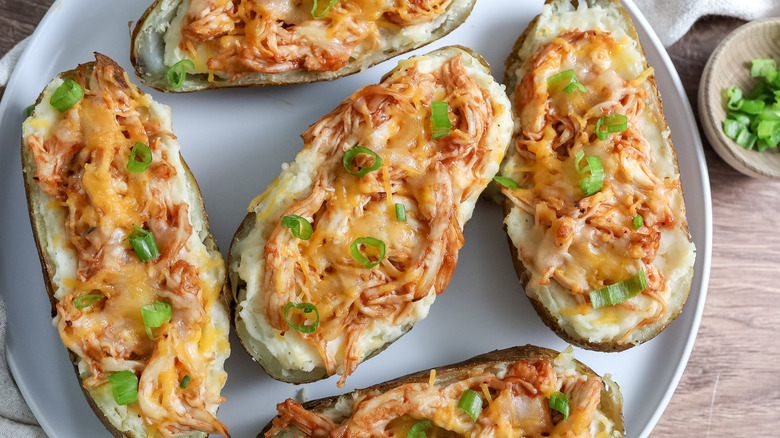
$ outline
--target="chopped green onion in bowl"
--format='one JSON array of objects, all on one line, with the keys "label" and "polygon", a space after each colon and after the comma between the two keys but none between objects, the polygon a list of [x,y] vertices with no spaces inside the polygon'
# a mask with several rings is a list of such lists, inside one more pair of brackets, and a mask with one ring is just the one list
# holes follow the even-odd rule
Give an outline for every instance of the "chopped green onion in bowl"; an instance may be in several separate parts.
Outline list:
[{"label": "chopped green onion in bowl", "polygon": [[776,61],[772,59],[752,59],[751,76],[758,79],[756,85],[746,94],[738,87],[734,86],[724,89],[725,105],[727,116],[722,125],[723,133],[742,147],[749,150],[756,150],[760,152],[770,148],[776,148],[780,141],[780,78],[778,74]]}]

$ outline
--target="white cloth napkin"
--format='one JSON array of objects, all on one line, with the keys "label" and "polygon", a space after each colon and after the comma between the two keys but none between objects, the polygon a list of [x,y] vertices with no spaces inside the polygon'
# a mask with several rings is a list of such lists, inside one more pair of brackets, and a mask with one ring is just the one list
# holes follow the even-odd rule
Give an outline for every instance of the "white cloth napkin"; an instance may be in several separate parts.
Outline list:
[{"label": "white cloth napkin", "polygon": [[[748,20],[772,16],[780,16],[780,0],[634,0],[666,47],[670,46],[685,34],[697,19],[705,15],[721,15],[737,17]],[[36,420],[22,398],[10,374],[5,355],[5,310],[4,305],[0,299],[0,437],[31,438],[38,438],[46,436],[42,429],[36,425]],[[7,83],[11,73],[27,43],[25,38],[0,60],[0,87],[4,87]]]}]

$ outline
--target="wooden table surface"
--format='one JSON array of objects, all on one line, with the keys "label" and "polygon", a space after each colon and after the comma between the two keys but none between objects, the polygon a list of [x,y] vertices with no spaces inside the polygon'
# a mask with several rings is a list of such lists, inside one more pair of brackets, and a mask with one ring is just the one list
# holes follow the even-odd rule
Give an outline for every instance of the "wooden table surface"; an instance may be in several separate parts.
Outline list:
[{"label": "wooden table surface", "polygon": [[[701,133],[711,184],[713,210],[713,243],[712,266],[704,314],[692,355],[676,392],[650,437],[673,437],[780,436],[780,277],[780,184],[754,180],[735,171],[718,156]],[[706,17],[698,22],[684,38],[669,48],[670,55],[680,75],[695,113],[699,79],[706,61],[719,42],[744,21],[722,17]],[[0,57],[33,31],[53,0],[30,0],[23,2],[0,0]]]}]

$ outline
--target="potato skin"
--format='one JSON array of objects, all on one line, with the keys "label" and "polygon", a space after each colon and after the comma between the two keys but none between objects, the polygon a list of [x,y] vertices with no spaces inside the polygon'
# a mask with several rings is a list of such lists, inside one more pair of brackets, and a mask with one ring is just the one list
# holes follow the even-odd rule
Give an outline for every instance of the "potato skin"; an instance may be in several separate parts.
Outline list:
[{"label": "potato skin", "polygon": [[344,67],[335,71],[311,71],[299,69],[273,74],[254,72],[233,80],[216,78],[210,83],[206,74],[188,75],[181,88],[173,88],[168,82],[165,75],[168,66],[163,65],[164,47],[163,35],[182,0],[155,0],[139,19],[131,34],[131,49],[130,58],[137,76],[143,84],[164,92],[190,92],[209,89],[281,85],[328,81],[353,74],[397,56],[428,44],[446,35],[462,24],[469,16],[477,0],[468,0],[468,7],[449,18],[437,29],[432,34],[429,40],[416,42],[393,49],[385,48],[371,54],[365,64],[352,60]]},{"label": "potato skin", "polygon": [[[252,338],[247,329],[244,321],[238,311],[238,306],[247,296],[246,283],[239,277],[238,268],[241,262],[241,254],[237,249],[240,243],[252,232],[255,227],[262,227],[271,219],[267,218],[258,223],[256,212],[250,212],[244,218],[233,237],[231,246],[228,252],[228,274],[231,293],[231,311],[233,315],[232,321],[241,344],[254,360],[259,363],[270,376],[277,380],[297,384],[308,383],[327,378],[328,375],[324,366],[316,367],[311,371],[307,372],[296,369],[288,369],[257,339]],[[471,49],[461,46],[446,46],[422,56],[444,56],[451,57],[461,54],[467,54],[476,62],[474,66],[486,74],[490,74],[490,66],[483,57]],[[383,351],[395,341],[390,341],[371,351],[367,354],[363,361],[370,359]],[[382,77],[381,82],[405,67],[401,65],[395,67]],[[407,333],[413,326],[413,322],[401,327],[402,333],[396,340]],[[511,125],[507,119],[507,127]],[[508,135],[511,128],[507,128]],[[505,98],[502,92],[501,99]]]},{"label": "potato skin", "polygon": [[[606,341],[602,342],[593,342],[578,335],[573,329],[569,330],[561,325],[559,315],[555,315],[536,297],[528,295],[529,300],[536,312],[545,324],[560,337],[567,342],[589,350],[608,352],[616,352],[623,351],[647,341],[661,333],[680,313],[690,291],[690,279],[687,289],[674,291],[673,294],[682,295],[680,307],[670,307],[668,315],[662,324],[655,326],[653,330],[644,334],[638,342],[628,342],[622,343]],[[528,59],[521,59],[518,54],[522,47],[533,37],[531,33],[542,17],[540,13],[533,19],[525,30],[517,39],[505,63],[505,76],[503,82],[507,88],[507,93],[512,96],[515,88],[523,78],[515,75],[514,72],[520,70]],[[625,29],[633,40],[639,41],[639,37],[630,17],[618,0],[588,0],[605,8],[612,8],[618,11],[626,25]],[[525,290],[528,286],[530,275],[527,268],[520,259],[517,249],[508,235],[508,241],[515,271]],[[662,102],[654,76],[650,76],[647,80],[652,96],[647,96],[657,102],[659,116],[656,121],[662,131],[668,131],[668,126],[664,115]],[[545,5],[568,2],[576,8],[581,2],[577,0],[546,0]],[[670,154],[675,168],[680,172],[676,154],[669,138]],[[510,199],[504,199],[504,211],[505,217],[509,215],[512,205]],[[646,61],[646,56],[640,43],[638,48],[642,56]],[[685,215],[684,203],[682,209],[682,215]],[[693,276],[692,267],[688,277]],[[688,231],[687,222],[683,228]],[[507,225],[504,223],[504,230],[507,231]]]},{"label": "potato skin", "polygon": [[[453,364],[432,368],[436,374],[436,382],[447,384],[463,379],[471,375],[475,367],[483,365],[499,364],[526,360],[535,361],[542,360],[552,362],[560,353],[554,350],[529,344],[490,352]],[[615,424],[616,430],[623,431],[624,427],[622,411],[623,399],[618,385],[611,381],[603,385],[601,395],[601,400],[599,407]],[[365,388],[355,390],[351,394],[358,394],[377,392],[384,393],[394,388],[406,384],[429,382],[431,370],[423,370]],[[348,397],[350,394],[339,395],[310,401],[303,403],[303,407],[311,411],[320,413],[334,406],[341,398]],[[576,370],[580,375],[589,376],[598,376],[595,372],[587,366],[574,358]],[[256,437],[264,438],[264,433],[271,429],[272,425],[270,421]]]},{"label": "potato skin", "polygon": [[[22,136],[21,143],[21,161],[30,222],[40,261],[45,285],[51,306],[51,313],[52,319],[57,313],[56,308],[57,300],[55,296],[56,288],[53,281],[56,271],[55,263],[47,257],[45,250],[49,243],[46,237],[46,229],[51,226],[60,227],[64,225],[46,223],[44,216],[40,213],[39,208],[47,208],[48,198],[40,189],[34,179],[36,171],[36,165],[30,154],[26,139]],[[95,401],[83,384],[83,380],[78,367],[80,359],[76,354],[68,350],[69,359],[73,367],[81,389],[90,407],[101,422],[112,435],[117,438],[139,437],[131,432],[122,432],[107,418],[102,407]],[[75,69],[60,73],[57,77],[64,79],[76,79],[81,71],[87,76],[96,68],[113,67],[116,73],[114,77],[117,82],[127,87],[124,71],[118,64],[108,57],[99,53],[95,52],[95,61],[81,64]],[[197,194],[198,204],[192,206],[195,219],[203,224],[204,230],[208,230],[208,219],[200,190],[194,176],[181,155],[179,155],[185,171],[188,184]],[[205,234],[203,241],[211,256],[219,253],[216,241],[210,233]],[[225,284],[220,295],[220,303],[227,309],[227,284]],[[194,438],[207,436],[205,432],[193,432],[186,437]],[[36,106],[42,101],[43,91],[35,101]]]}]

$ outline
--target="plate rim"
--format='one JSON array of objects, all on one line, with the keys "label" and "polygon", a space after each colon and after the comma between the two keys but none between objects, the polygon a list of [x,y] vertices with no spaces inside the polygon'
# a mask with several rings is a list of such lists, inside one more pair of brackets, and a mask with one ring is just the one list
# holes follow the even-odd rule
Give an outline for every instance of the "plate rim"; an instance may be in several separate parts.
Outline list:
[{"label": "plate rim", "polygon": [[[701,283],[697,295],[697,304],[695,308],[693,318],[682,353],[668,386],[659,404],[638,436],[647,437],[653,429],[668,405],[679,383],[690,358],[703,314],[710,275],[712,248],[712,202],[708,170],[699,131],[695,129],[691,132],[697,165],[700,172],[704,205],[703,218],[705,226],[703,238],[704,246],[703,250],[697,249],[697,258],[702,256],[701,271]],[[643,15],[631,0],[621,0],[636,26],[645,34],[640,36],[643,46],[651,45],[664,64],[664,68],[671,78],[676,93],[684,104],[681,109],[686,118],[685,125],[698,128],[691,106],[676,69],[656,34]],[[18,364],[12,350],[7,348],[6,355],[9,368],[26,402],[42,427],[48,433],[56,430],[51,423],[52,418],[42,411],[37,398],[25,379],[20,379],[22,364]],[[17,65],[24,65],[32,55],[33,49],[38,45],[45,28],[49,27],[63,4],[64,0],[56,0],[47,12],[29,39],[29,43],[21,55]],[[6,113],[9,109],[11,98],[0,101],[0,121],[6,120]],[[15,67],[7,83],[12,86],[18,81],[22,70]],[[7,87],[6,95],[10,94],[11,87]]]}]

